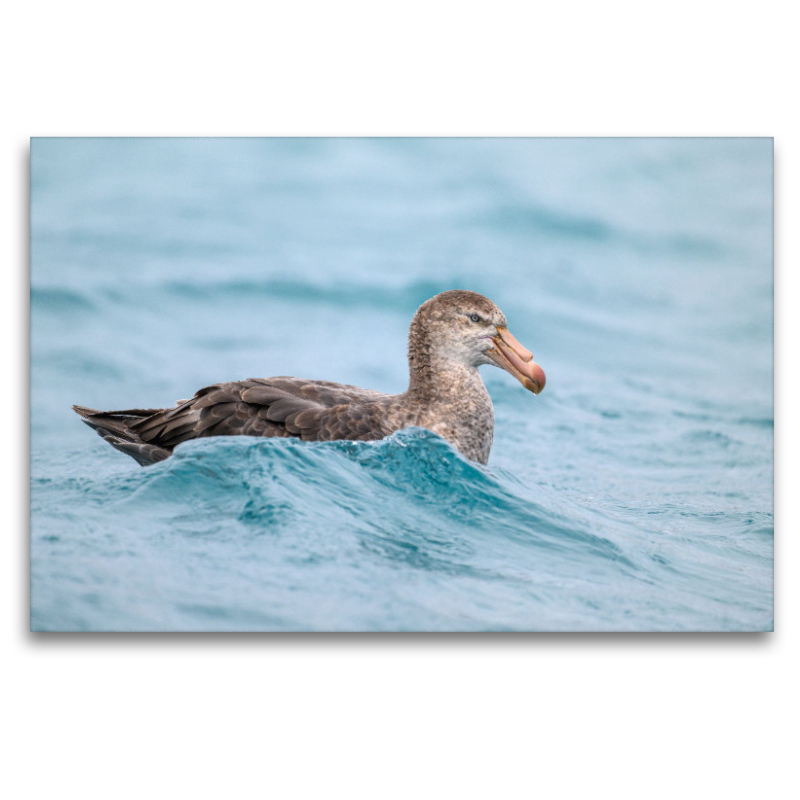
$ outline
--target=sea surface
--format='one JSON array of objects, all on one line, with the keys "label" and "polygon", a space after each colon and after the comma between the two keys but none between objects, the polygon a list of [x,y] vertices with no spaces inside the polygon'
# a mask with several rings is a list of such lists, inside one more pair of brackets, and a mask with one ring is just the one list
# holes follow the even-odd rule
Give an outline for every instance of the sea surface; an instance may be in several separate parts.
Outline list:
[{"label": "sea surface", "polygon": [[[773,628],[773,147],[767,139],[33,139],[31,151],[31,628],[37,631],[765,631]],[[495,442],[487,468],[468,461],[437,435],[412,428],[377,443],[315,443],[228,437],[186,443],[169,460],[145,469],[107,445],[70,410],[73,403],[104,409],[169,406],[218,381],[285,375],[333,380],[396,393],[407,385],[406,332],[417,306],[440,291],[471,288],[493,299],[547,374],[546,390],[535,397],[501,369],[481,368],[496,409]]]}]

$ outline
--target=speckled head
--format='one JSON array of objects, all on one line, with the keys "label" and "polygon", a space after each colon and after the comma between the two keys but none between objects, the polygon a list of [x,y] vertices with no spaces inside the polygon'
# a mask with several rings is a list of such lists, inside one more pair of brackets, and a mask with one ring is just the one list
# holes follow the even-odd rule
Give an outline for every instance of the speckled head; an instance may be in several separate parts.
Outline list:
[{"label": "speckled head", "polygon": [[409,333],[409,362],[413,379],[427,373],[462,367],[475,368],[483,364],[493,364],[506,370],[515,377],[528,389],[537,394],[544,388],[545,376],[541,367],[533,361],[532,354],[519,343],[508,331],[506,317],[492,301],[480,294],[465,290],[452,290],[439,294],[422,304],[413,318]]}]

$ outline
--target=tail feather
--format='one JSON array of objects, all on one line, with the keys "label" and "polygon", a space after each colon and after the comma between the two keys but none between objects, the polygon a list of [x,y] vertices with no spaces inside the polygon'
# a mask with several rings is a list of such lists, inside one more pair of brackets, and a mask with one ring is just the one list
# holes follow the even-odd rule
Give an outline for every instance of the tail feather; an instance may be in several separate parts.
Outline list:
[{"label": "tail feather", "polygon": [[93,429],[107,442],[116,449],[132,457],[142,466],[152,465],[171,456],[172,450],[145,442],[140,437],[130,426],[135,422],[162,410],[160,409],[134,409],[104,412],[73,404],[73,410],[81,416],[83,422]]}]

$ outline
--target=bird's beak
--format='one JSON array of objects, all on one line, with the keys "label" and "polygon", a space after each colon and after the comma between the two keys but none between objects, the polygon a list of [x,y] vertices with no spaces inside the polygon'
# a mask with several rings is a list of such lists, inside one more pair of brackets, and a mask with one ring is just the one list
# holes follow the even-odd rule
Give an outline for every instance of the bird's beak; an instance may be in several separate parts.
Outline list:
[{"label": "bird's beak", "polygon": [[520,381],[525,388],[537,395],[544,388],[546,379],[543,369],[533,360],[532,353],[522,346],[505,327],[497,326],[497,336],[492,339],[493,347],[487,351],[487,355],[499,366],[511,374]]}]

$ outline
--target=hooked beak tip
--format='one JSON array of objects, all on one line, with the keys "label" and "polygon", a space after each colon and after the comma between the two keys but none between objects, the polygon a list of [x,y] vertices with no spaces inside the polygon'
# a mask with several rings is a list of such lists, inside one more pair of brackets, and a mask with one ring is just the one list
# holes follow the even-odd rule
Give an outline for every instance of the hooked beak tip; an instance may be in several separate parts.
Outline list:
[{"label": "hooked beak tip", "polygon": [[497,335],[493,340],[494,348],[488,353],[498,366],[506,370],[520,381],[524,387],[535,394],[539,394],[545,387],[546,379],[544,371],[533,359],[533,355],[516,340],[505,327],[499,326],[497,330]]}]

